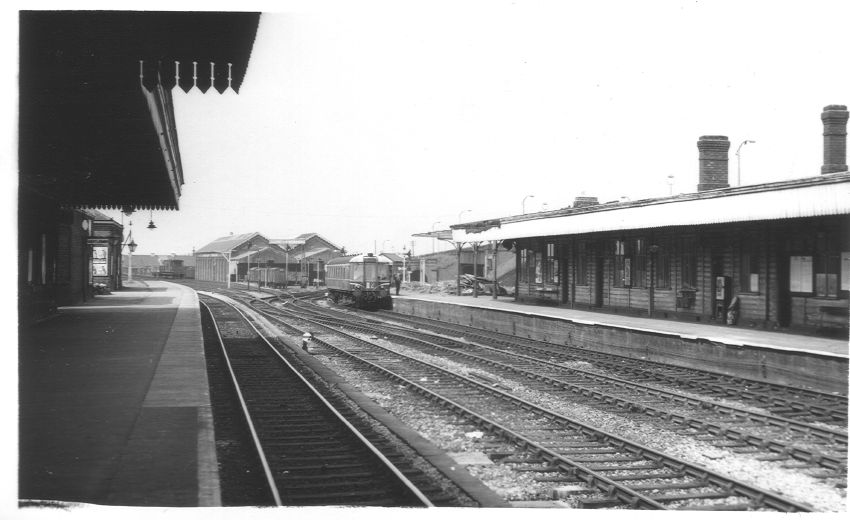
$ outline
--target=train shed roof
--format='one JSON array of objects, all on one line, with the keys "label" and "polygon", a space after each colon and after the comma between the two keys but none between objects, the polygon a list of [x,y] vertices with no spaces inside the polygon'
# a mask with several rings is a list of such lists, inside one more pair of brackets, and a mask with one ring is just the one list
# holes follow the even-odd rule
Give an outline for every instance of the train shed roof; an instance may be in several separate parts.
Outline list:
[{"label": "train shed roof", "polygon": [[235,235],[230,235],[218,238],[195,251],[195,254],[214,253],[227,253],[232,251],[247,243],[257,237],[263,238],[264,243],[268,241],[258,232],[254,232]]}]

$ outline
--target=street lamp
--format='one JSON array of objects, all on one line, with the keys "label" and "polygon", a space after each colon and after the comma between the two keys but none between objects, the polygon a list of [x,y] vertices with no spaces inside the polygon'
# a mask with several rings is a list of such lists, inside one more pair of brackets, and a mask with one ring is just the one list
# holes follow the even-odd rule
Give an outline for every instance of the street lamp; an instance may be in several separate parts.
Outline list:
[{"label": "street lamp", "polygon": [[285,248],[285,267],[284,282],[284,286],[288,291],[289,271],[289,267],[288,269],[289,261],[289,253],[292,249],[291,245],[287,244]]},{"label": "street lamp", "polygon": [[[436,242],[434,237],[432,236],[432,254],[435,253],[435,244]],[[442,223],[439,221],[432,223],[432,235],[434,234],[435,228],[436,225]]]},{"label": "street lamp", "polygon": [[128,259],[128,282],[132,282],[132,254],[136,251],[137,245],[130,235],[130,241],[125,244],[128,248],[129,252]]},{"label": "street lamp", "polygon": [[737,161],[737,185],[740,186],[741,184],[741,167],[740,156],[741,148],[745,145],[749,143],[755,143],[755,140],[745,140],[740,143],[736,151]]},{"label": "street lamp", "polygon": [[522,214],[524,214],[526,213],[525,209],[525,205],[526,199],[530,198],[534,198],[534,195],[528,195],[524,197],[522,201]]},{"label": "street lamp", "polygon": [[463,213],[470,212],[471,212],[471,209],[467,209],[461,211],[458,216],[458,221],[459,223],[462,222],[461,217],[462,217]]}]

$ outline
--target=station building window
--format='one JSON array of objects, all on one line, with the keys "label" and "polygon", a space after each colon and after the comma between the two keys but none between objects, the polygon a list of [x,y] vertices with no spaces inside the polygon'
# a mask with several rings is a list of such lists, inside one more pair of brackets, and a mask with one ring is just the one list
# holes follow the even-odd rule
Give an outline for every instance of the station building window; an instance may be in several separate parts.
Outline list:
[{"label": "station building window", "polygon": [[614,287],[631,287],[631,261],[626,255],[626,241],[622,240],[613,240],[614,258],[614,276],[613,283]]},{"label": "station building window", "polygon": [[520,264],[519,281],[525,283],[541,283],[542,274],[540,272],[541,266],[538,260],[536,252],[532,249],[524,248],[520,250]]},{"label": "station building window", "polygon": [[631,269],[631,287],[642,288],[646,287],[647,277],[647,248],[645,239],[640,238],[630,240],[627,245],[627,258],[630,259]]},{"label": "station building window", "polygon": [[545,283],[552,284],[558,284],[560,279],[559,266],[557,255],[556,253],[557,249],[555,243],[547,243],[545,251]]},{"label": "station building window", "polygon": [[[613,283],[615,287],[632,287],[641,288],[646,287],[646,280],[648,272],[647,263],[647,248],[645,239],[633,239],[629,240],[613,240],[614,264],[614,278]],[[656,277],[655,286],[659,288],[667,288],[670,284],[670,263],[667,249],[662,247],[656,255],[654,268]]]},{"label": "station building window", "polygon": [[757,248],[753,241],[749,240],[742,243],[740,260],[741,284],[741,291],[755,293],[759,292],[759,260]]},{"label": "station building window", "polygon": [[816,244],[816,253],[813,259],[814,285],[815,295],[819,297],[832,298],[837,298],[839,289],[839,281],[841,274],[841,257],[835,246],[836,239],[832,236],[822,233],[818,233]]},{"label": "station building window", "polygon": [[543,273],[542,273],[544,265],[542,259],[537,251],[530,251],[530,255],[529,257],[531,264],[531,273],[533,273],[533,277],[534,283],[539,284],[543,283]]},{"label": "station building window", "polygon": [[684,237],[679,241],[681,265],[681,281],[684,289],[697,289],[697,252],[696,239],[693,237]]}]

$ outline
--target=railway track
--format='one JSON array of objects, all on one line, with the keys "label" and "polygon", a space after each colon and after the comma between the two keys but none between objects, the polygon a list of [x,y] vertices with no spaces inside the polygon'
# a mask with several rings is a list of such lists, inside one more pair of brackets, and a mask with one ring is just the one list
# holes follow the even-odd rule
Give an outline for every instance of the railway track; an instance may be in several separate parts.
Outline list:
[{"label": "railway track", "polygon": [[634,381],[664,385],[719,398],[738,401],[744,404],[763,408],[772,414],[803,422],[818,422],[846,427],[848,419],[847,413],[848,405],[847,396],[820,392],[672,365],[604,353],[568,345],[557,345],[537,340],[419,317],[384,311],[375,314],[408,327],[416,327],[455,338],[463,338],[468,341],[501,347],[507,351],[533,353],[539,356],[546,356],[559,362],[586,362],[597,368]]},{"label": "railway track", "polygon": [[404,470],[398,468],[316,389],[266,340],[240,311],[224,300],[201,294],[201,302],[215,318],[216,328],[233,382],[259,458],[268,487],[276,505],[296,506],[319,505],[384,506],[425,507],[434,505],[407,477]]},{"label": "railway track", "polygon": [[807,511],[812,509],[806,505],[664,454],[544,408],[493,384],[395,351],[329,325],[316,323],[315,317],[293,314],[287,310],[276,313],[283,327],[298,330],[320,327],[324,332],[314,342],[319,349],[341,355],[373,370],[474,423],[492,439],[492,444],[509,442],[513,447],[511,453],[492,453],[490,458],[546,474],[560,482],[574,484],[569,492],[577,496],[582,507],[621,507],[645,509],[759,509],[789,511]]},{"label": "railway track", "polygon": [[825,428],[748,409],[741,409],[680,393],[667,391],[619,378],[607,376],[535,357],[416,330],[395,328],[346,315],[327,317],[308,310],[307,316],[329,325],[370,334],[379,333],[386,339],[472,367],[482,367],[503,377],[517,379],[524,384],[572,402],[581,401],[622,414],[643,414],[658,421],[668,423],[667,427],[737,452],[755,452],[763,460],[803,462],[810,468],[823,468],[822,478],[846,479],[847,434],[835,428]]}]

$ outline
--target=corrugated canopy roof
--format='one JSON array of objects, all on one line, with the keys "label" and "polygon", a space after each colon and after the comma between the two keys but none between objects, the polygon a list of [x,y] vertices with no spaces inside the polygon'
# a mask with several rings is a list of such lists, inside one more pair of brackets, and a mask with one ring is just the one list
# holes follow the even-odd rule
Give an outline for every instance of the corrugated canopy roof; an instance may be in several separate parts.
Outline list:
[{"label": "corrugated canopy roof", "polygon": [[[630,202],[605,204],[579,209],[568,209],[499,219],[499,226],[483,227],[474,223],[453,226],[453,241],[468,242],[579,234],[609,231],[693,225],[700,225],[834,215],[850,215],[850,174],[844,172],[814,177],[752,186],[729,188],[662,198]],[[424,233],[416,236],[429,236]]]}]

